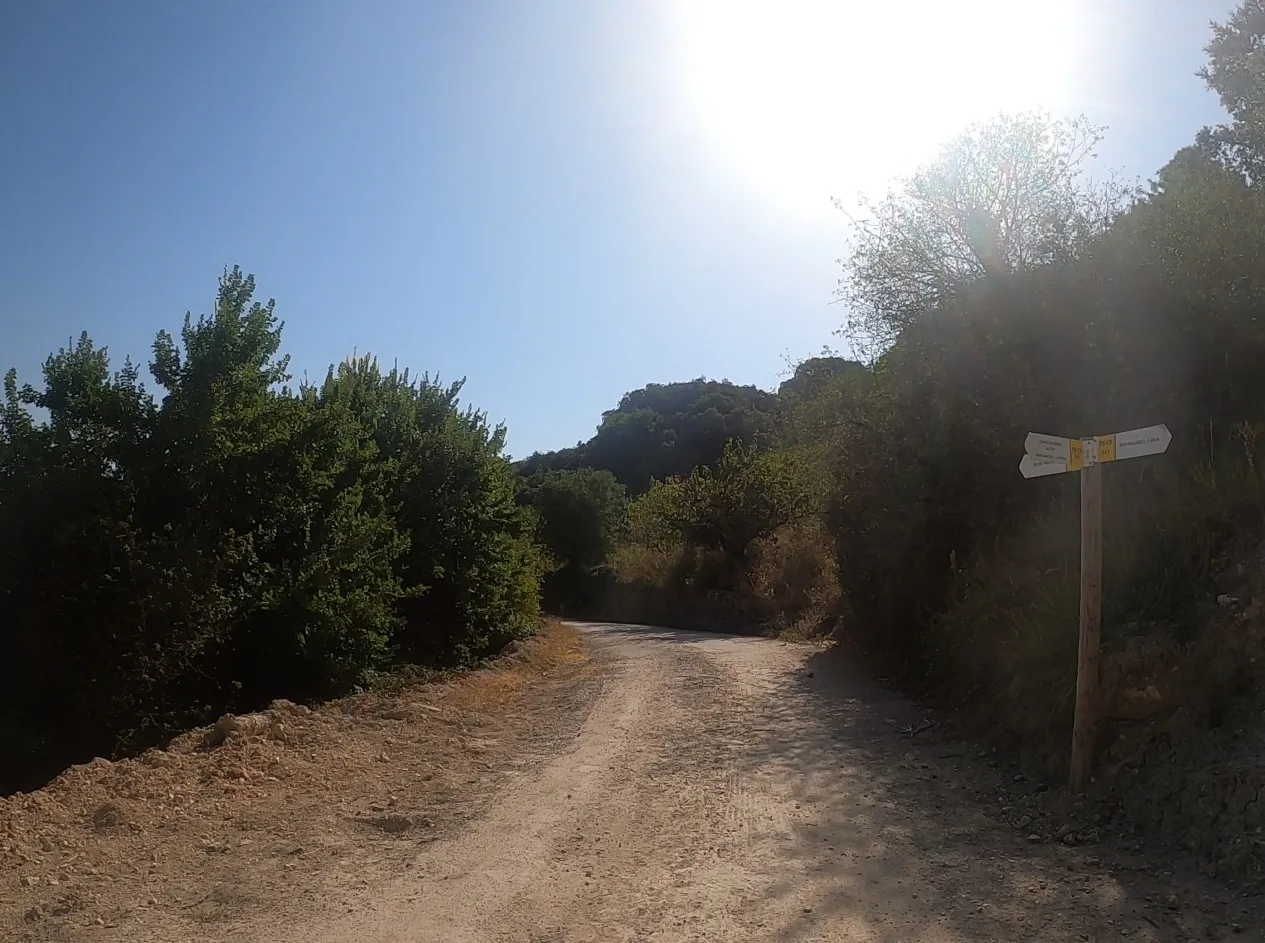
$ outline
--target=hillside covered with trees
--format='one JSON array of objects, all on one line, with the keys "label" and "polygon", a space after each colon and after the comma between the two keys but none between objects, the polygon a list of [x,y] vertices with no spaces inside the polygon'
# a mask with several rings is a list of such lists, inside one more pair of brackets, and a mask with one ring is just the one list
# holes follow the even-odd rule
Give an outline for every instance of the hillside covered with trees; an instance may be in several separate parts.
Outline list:
[{"label": "hillside covered with trees", "polygon": [[650,385],[624,395],[617,407],[604,413],[596,433],[589,441],[555,452],[533,454],[515,465],[521,474],[589,468],[607,470],[634,495],[645,491],[653,480],[689,474],[693,469],[717,463],[729,440],[752,444],[768,441],[775,422],[775,396],[756,387],[700,378],[689,382]]},{"label": "hillside covered with trees", "polygon": [[[595,613],[629,620],[808,630],[829,626],[894,669],[921,692],[977,708],[1018,740],[1064,750],[1074,687],[1078,585],[1078,483],[1074,474],[1026,481],[1017,470],[1028,431],[1078,438],[1166,423],[1174,437],[1167,455],[1109,466],[1106,476],[1105,637],[1108,700],[1130,685],[1157,692],[1149,717],[1180,704],[1203,724],[1223,722],[1227,698],[1265,689],[1257,667],[1265,647],[1216,586],[1229,570],[1253,579],[1265,515],[1265,106],[1265,4],[1247,0],[1228,22],[1214,27],[1203,77],[1231,115],[1226,125],[1204,130],[1143,187],[1094,172],[1094,155],[1105,131],[1082,119],[1063,121],[1040,114],[1010,115],[966,130],[926,166],[854,218],[838,291],[847,319],[840,332],[862,362],[823,357],[806,361],[777,393],[760,399],[756,433],[689,441],[690,426],[636,410],[640,394],[630,394],[588,445],[525,463],[521,470],[585,468],[610,470],[632,496],[618,545],[598,568],[609,584]],[[616,462],[595,445],[635,419]],[[691,469],[661,459],[669,425],[673,454],[707,456]],[[1180,700],[1163,672],[1183,675]]]}]

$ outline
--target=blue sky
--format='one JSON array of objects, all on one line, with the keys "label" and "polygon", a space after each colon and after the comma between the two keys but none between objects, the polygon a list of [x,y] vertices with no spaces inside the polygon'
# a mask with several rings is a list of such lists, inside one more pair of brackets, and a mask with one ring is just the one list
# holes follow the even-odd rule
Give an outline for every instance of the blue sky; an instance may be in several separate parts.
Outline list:
[{"label": "blue sky", "polygon": [[773,388],[792,362],[834,343],[841,312],[830,303],[847,229],[829,198],[879,189],[889,175],[912,169],[957,123],[1005,107],[1046,107],[1058,114],[1085,114],[1110,126],[1102,162],[1144,179],[1221,111],[1196,77],[1210,19],[1223,19],[1234,4],[1220,0],[1054,0],[1035,20],[993,0],[956,5],[953,22],[928,22],[885,21],[863,3],[770,3],[745,13],[689,0],[453,0],[449,2],[267,0],[8,3],[0,32],[0,362],[36,382],[43,357],[85,329],[121,363],[125,353],[147,362],[152,335],[210,307],[219,271],[239,263],[278,304],[295,370],[318,375],[354,349],[452,379],[467,376],[466,399],[508,424],[515,456],[583,440],[626,389],[704,375]]}]

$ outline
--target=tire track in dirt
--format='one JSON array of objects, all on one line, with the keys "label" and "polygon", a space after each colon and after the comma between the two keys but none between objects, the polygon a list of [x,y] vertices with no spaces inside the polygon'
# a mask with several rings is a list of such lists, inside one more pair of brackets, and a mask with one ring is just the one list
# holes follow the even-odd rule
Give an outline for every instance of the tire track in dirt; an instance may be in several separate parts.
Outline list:
[{"label": "tire track in dirt", "polygon": [[378,893],[378,913],[363,913],[341,921],[310,938],[334,943],[351,939],[416,940],[419,929],[453,943],[489,940],[560,940],[561,927],[551,928],[550,913],[536,905],[543,899],[566,910],[584,906],[594,864],[583,845],[602,840],[602,824],[590,812],[621,793],[619,784],[638,781],[619,765],[639,760],[634,743],[664,680],[650,672],[651,665],[640,660],[609,658],[602,692],[571,746],[562,757],[506,789],[502,802],[457,842],[437,844],[419,854],[409,876]]}]

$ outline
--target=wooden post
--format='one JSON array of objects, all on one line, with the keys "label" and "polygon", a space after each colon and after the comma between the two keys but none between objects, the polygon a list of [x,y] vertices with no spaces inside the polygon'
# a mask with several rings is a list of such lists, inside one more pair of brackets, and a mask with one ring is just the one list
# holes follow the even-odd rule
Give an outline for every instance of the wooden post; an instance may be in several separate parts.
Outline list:
[{"label": "wooden post", "polygon": [[1070,787],[1074,793],[1082,792],[1087,783],[1092,765],[1097,712],[1101,618],[1102,580],[1102,468],[1095,453],[1091,461],[1081,472],[1081,570],[1078,661],[1074,725],[1071,756]]},{"label": "wooden post", "polygon": [[1111,462],[1165,453],[1173,437],[1166,425],[1161,424],[1085,439],[1071,439],[1031,432],[1025,437],[1025,453],[1018,468],[1025,479],[1077,471],[1081,473],[1081,571],[1078,656],[1075,713],[1070,766],[1070,786],[1073,793],[1085,789],[1092,766],[1094,741],[1097,718],[1101,621],[1103,532],[1101,462]]}]

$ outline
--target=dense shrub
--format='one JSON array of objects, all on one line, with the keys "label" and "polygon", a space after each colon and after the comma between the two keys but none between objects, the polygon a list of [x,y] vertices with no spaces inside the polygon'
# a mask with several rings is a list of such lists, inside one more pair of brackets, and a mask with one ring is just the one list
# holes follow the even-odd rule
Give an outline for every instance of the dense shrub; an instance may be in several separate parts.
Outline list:
[{"label": "dense shrub", "polygon": [[0,747],[7,759],[0,788],[32,782],[73,760],[142,744],[227,709],[250,709],[278,696],[305,700],[345,692],[397,657],[447,664],[467,663],[531,629],[536,616],[541,562],[528,515],[514,502],[512,472],[502,453],[504,430],[490,428],[481,414],[458,407],[458,389],[381,370],[368,358],[345,363],[318,388],[290,389],[275,308],[253,301],[254,281],[236,269],[222,278],[214,314],[186,321],[179,338],[158,334],[150,367],[162,399],[150,394],[130,360],[112,374],[107,355],[86,337],[46,361],[43,387],[21,386],[10,371],[0,421],[0,645],[6,654],[0,673]]},{"label": "dense shrub", "polygon": [[689,627],[739,631],[781,629],[803,621],[821,621],[835,599],[834,567],[827,537],[816,518],[810,470],[801,455],[792,452],[760,450],[731,441],[714,467],[702,466],[686,477],[658,481],[629,507],[629,539],[616,551],[603,613],[607,618],[672,623]]},{"label": "dense shrub", "polygon": [[[1028,430],[1075,436],[1123,430],[1165,421],[1175,436],[1168,455],[1111,467],[1108,477],[1129,480],[1128,498],[1155,503],[1175,479],[1193,484],[1201,463],[1218,450],[1228,454],[1237,423],[1265,419],[1265,330],[1258,314],[1265,306],[1265,256],[1255,244],[1265,228],[1259,193],[1212,162],[1170,169],[1153,195],[1133,209],[1081,260],[1032,272],[983,279],[908,328],[875,364],[873,387],[848,403],[834,461],[835,491],[830,521],[837,538],[841,580],[862,627],[871,626],[906,659],[923,652],[923,634],[949,603],[954,568],[993,551],[996,540],[1021,534],[1052,501],[1074,516],[1076,476],[1024,482],[1016,468]],[[1227,252],[1225,226],[1241,232],[1249,251]],[[1188,212],[1196,198],[1204,211]]]},{"label": "dense shrub", "polygon": [[648,546],[680,543],[720,554],[737,565],[746,563],[753,545],[783,527],[801,520],[813,512],[807,479],[788,452],[762,451],[730,441],[715,467],[700,466],[687,476],[656,482],[634,505],[629,516],[635,541]]}]

